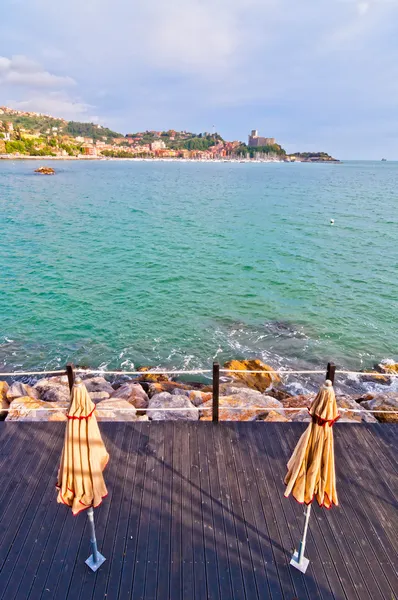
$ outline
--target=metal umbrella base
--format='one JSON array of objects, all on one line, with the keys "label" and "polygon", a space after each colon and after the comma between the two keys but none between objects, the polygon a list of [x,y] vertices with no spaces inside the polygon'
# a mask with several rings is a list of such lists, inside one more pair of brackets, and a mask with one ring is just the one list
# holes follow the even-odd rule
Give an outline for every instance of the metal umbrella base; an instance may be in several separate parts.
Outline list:
[{"label": "metal umbrella base", "polygon": [[94,513],[93,508],[89,508],[87,512],[88,517],[90,525],[90,529],[91,537],[90,541],[92,549],[92,553],[88,559],[85,562],[92,571],[96,572],[103,563],[105,562],[106,558],[98,551],[95,530],[94,517]]},{"label": "metal umbrella base", "polygon": [[303,573],[305,573],[309,564],[309,560],[304,555],[308,527],[309,519],[311,511],[311,504],[309,504],[306,511],[305,524],[304,530],[303,537],[300,543],[299,551],[295,551],[289,564],[294,567]]}]

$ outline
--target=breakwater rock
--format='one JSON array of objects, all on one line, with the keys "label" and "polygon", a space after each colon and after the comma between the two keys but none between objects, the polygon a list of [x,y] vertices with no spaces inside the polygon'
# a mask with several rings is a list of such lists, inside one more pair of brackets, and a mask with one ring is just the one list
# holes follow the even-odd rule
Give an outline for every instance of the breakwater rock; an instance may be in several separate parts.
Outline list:
[{"label": "breakwater rock", "polygon": [[[199,382],[175,381],[166,376],[153,373],[146,367],[139,376],[129,378],[124,375],[108,379],[102,376],[82,375],[83,382],[96,406],[96,413],[99,421],[180,420],[211,420],[213,401],[211,385]],[[223,367],[237,372],[223,374],[223,381],[220,385],[219,410],[219,419],[230,421],[283,421],[310,422],[308,410],[316,394],[292,395],[272,368],[258,360],[252,361],[230,361]],[[65,420],[70,397],[67,375],[40,379],[33,384],[0,381],[0,419],[19,421]],[[341,412],[340,422],[362,423],[389,422],[398,422],[398,392],[357,395],[337,395],[337,403]],[[389,364],[363,376],[387,376],[395,371],[398,366]],[[245,369],[260,371],[255,374],[243,373]]]}]

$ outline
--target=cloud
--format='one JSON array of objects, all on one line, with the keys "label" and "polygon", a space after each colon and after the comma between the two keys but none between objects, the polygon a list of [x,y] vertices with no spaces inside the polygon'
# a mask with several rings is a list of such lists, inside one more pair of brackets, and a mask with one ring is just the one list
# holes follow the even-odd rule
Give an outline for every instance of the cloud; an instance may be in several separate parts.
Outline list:
[{"label": "cloud", "polygon": [[29,99],[20,101],[11,99],[8,103],[15,108],[24,111],[28,111],[39,112],[57,117],[64,118],[68,120],[93,120],[90,116],[90,112],[93,107],[83,102],[74,100],[69,97],[63,92],[51,92],[45,95],[38,94],[32,95]]},{"label": "cloud", "polygon": [[47,71],[37,62],[23,55],[18,55],[8,58],[0,55],[0,84],[5,84],[21,86],[26,86],[30,88],[55,88],[72,86],[76,83],[73,78],[66,76],[58,76]]}]

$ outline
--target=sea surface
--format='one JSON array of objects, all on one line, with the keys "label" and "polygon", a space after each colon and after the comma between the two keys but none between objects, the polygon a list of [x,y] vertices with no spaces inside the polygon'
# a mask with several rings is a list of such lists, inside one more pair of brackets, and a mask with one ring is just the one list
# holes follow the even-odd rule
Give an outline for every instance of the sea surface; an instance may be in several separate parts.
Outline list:
[{"label": "sea surface", "polygon": [[329,359],[339,366],[355,370],[369,367],[383,359],[398,359],[398,162],[346,162],[341,164],[227,163],[96,161],[42,162],[56,168],[56,176],[34,175],[37,161],[0,161],[0,371],[52,368],[62,368],[68,360],[91,367],[130,369],[144,365],[191,369],[211,367],[212,360],[258,357],[273,365],[305,369],[323,368]]}]

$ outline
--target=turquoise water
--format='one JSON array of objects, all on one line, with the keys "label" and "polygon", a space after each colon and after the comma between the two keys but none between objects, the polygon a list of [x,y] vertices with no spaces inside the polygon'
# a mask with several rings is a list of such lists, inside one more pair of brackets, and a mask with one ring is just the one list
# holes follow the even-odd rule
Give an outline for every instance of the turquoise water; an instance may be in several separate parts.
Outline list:
[{"label": "turquoise water", "polygon": [[350,368],[366,367],[383,358],[398,358],[397,299],[398,247],[398,164],[362,162],[333,165],[288,164],[105,162],[57,162],[54,178],[33,174],[36,163],[28,161],[0,161],[0,369],[58,367],[68,360],[84,365],[128,368],[145,364],[191,368],[209,366],[216,355],[221,360],[237,357],[259,356],[275,365],[321,366],[330,359]]}]

